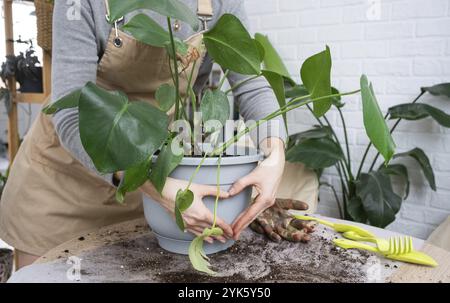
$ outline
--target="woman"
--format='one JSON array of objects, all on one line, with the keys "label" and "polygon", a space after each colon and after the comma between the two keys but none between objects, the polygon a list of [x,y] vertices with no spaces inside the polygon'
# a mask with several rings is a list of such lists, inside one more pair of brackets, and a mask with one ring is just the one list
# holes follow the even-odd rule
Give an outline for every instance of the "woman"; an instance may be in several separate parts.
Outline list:
[{"label": "woman", "polygon": [[[128,195],[126,207],[115,202],[114,176],[99,174],[82,146],[79,134],[77,109],[66,109],[51,117],[40,114],[22,145],[13,166],[0,206],[0,237],[17,249],[19,267],[29,264],[52,248],[78,235],[100,227],[136,218],[142,216],[141,192]],[[167,79],[161,79],[161,64],[165,64],[165,50],[141,44],[125,33],[116,31],[106,20],[107,3],[99,0],[83,0],[80,7],[70,5],[65,1],[56,1],[54,13],[52,100],[56,100],[92,81],[108,89],[121,89],[131,97],[138,97],[151,100],[156,88]],[[274,204],[276,192],[282,176],[285,161],[284,152],[285,131],[281,120],[275,120],[267,132],[262,130],[257,141],[267,157],[251,174],[236,182],[229,192],[221,192],[221,199],[236,195],[248,186],[254,186],[259,194],[253,203],[231,226],[218,218],[218,224],[224,231],[224,237],[218,237],[214,240],[225,241],[225,237],[237,239],[243,230],[260,214]],[[264,80],[258,79],[249,82],[234,91],[234,96],[245,119],[257,120],[276,110],[277,103],[272,91]],[[247,24],[243,1],[238,0],[184,0],[185,4],[201,15],[212,16],[207,25],[210,29],[222,14],[231,12]],[[184,213],[187,230],[197,235],[212,223],[212,215],[202,202],[203,197],[216,194],[216,188],[195,184],[191,188],[196,198],[191,208]],[[186,187],[186,182],[169,178],[161,198],[150,183],[143,185],[141,191],[159,201],[168,211],[172,211],[177,190]],[[199,69],[195,87],[202,88],[212,68],[212,61],[207,55]],[[182,39],[196,36],[189,26],[174,20],[175,35]],[[242,81],[246,77],[231,72],[227,78],[232,85]],[[167,19],[154,13],[147,13],[165,27]],[[130,16],[125,16],[124,23]]]}]

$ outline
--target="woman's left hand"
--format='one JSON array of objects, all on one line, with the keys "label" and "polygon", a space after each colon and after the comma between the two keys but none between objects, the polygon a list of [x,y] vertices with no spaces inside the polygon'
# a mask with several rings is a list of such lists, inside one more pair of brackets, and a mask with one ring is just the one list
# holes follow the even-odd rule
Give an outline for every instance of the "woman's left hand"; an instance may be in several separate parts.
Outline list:
[{"label": "woman's left hand", "polygon": [[275,204],[276,194],[283,174],[285,163],[285,149],[284,142],[278,138],[269,138],[261,143],[261,148],[267,156],[253,172],[234,183],[229,192],[230,196],[235,196],[241,192],[246,188],[250,186],[254,186],[258,194],[254,201],[254,203],[233,222],[232,227],[235,241],[237,240],[243,230],[247,227],[263,212]]}]

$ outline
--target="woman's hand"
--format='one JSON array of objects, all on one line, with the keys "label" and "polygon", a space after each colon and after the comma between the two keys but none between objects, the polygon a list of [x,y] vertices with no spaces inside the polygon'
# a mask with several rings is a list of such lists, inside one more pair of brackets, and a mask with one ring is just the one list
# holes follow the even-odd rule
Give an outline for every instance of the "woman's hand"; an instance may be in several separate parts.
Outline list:
[{"label": "woman's hand", "polygon": [[[183,213],[183,218],[185,223],[186,231],[190,232],[197,236],[201,235],[204,229],[212,227],[213,221],[213,215],[210,211],[204,204],[202,200],[204,197],[217,195],[217,187],[195,184],[191,184],[190,189],[194,194],[194,200],[190,208]],[[158,202],[175,218],[174,212],[176,195],[179,190],[184,190],[188,187],[188,182],[171,178],[167,178],[166,184],[161,196],[150,182],[148,182],[141,187],[141,191],[151,197]],[[224,236],[214,237],[215,239],[225,243],[227,238],[231,239],[233,236],[233,231],[231,226],[218,217],[216,223],[217,227],[220,227],[224,232]],[[225,199],[229,197],[229,193],[221,191],[219,197],[221,199]],[[213,238],[209,238],[204,240],[210,243],[213,243]]]},{"label": "woman's hand", "polygon": [[268,138],[260,145],[267,157],[253,172],[236,182],[229,191],[230,195],[234,196],[240,193],[246,188],[250,186],[254,186],[258,194],[254,201],[254,203],[233,222],[232,227],[234,235],[234,240],[238,239],[242,231],[264,211],[274,205],[278,188],[283,174],[285,162],[285,151],[284,142],[278,138]]}]

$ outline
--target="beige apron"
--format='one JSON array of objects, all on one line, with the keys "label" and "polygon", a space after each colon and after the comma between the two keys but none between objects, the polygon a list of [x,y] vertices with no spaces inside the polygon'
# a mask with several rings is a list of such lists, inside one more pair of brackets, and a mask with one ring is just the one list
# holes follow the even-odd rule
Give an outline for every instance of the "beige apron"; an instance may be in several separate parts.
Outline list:
[{"label": "beige apron", "polygon": [[[108,225],[137,218],[143,216],[142,195],[138,192],[127,195],[125,206],[118,204],[115,199],[115,188],[86,168],[61,146],[50,117],[41,113],[23,142],[12,166],[10,175],[0,203],[0,238],[21,251],[35,255],[42,255],[50,249],[83,233]],[[171,77],[168,56],[166,50],[141,43],[123,32],[112,30],[103,56],[98,66],[97,83],[104,88],[112,90],[123,90],[131,100],[147,100],[154,103],[154,93],[161,84],[174,82]],[[202,45],[202,33],[197,33],[186,41],[190,48],[190,53],[197,49],[201,61],[205,55],[205,49]],[[179,68],[185,71],[181,73],[180,84],[181,92],[185,94],[190,73],[194,64],[184,67],[181,63]],[[199,17],[212,17],[211,0],[199,0]],[[197,78],[201,64],[196,64],[192,82]]]}]

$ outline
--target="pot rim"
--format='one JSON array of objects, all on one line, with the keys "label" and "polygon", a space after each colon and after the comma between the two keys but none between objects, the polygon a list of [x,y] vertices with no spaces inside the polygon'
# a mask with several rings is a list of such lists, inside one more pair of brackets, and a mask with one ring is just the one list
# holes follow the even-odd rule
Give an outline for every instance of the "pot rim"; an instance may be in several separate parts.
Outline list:
[{"label": "pot rim", "polygon": [[[264,159],[264,155],[260,153],[255,154],[239,156],[230,156],[222,157],[220,164],[222,166],[227,166],[245,164],[253,163],[262,161]],[[180,164],[186,166],[198,166],[203,158],[201,157],[184,157]],[[217,166],[218,164],[219,157],[209,157],[205,159],[205,160],[202,166]]]}]

